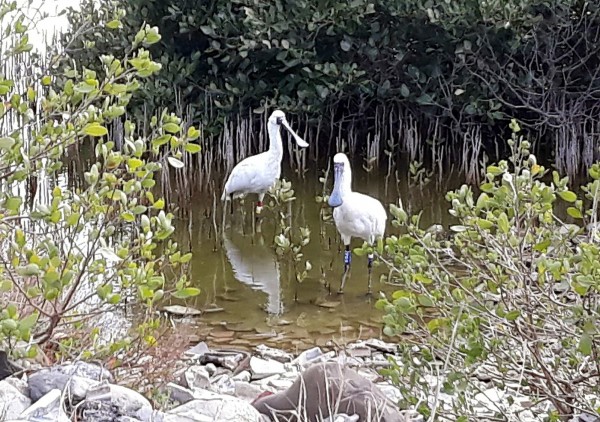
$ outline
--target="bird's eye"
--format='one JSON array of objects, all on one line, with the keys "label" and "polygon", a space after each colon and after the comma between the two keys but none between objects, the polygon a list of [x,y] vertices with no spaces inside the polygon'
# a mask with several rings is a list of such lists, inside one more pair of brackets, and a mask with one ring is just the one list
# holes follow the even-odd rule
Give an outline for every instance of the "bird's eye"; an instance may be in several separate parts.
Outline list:
[{"label": "bird's eye", "polygon": [[278,117],[276,120],[277,125],[278,124],[282,124],[283,120],[283,118],[282,117]]}]

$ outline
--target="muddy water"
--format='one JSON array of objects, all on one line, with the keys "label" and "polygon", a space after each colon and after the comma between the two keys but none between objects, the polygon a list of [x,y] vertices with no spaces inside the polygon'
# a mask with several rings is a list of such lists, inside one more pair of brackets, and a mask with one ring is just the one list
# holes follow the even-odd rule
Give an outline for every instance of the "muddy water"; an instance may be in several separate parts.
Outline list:
[{"label": "muddy water", "polygon": [[[190,199],[190,216],[178,222],[177,240],[193,251],[192,272],[193,285],[202,289],[201,295],[184,304],[205,311],[187,330],[208,342],[229,346],[248,347],[260,342],[290,350],[303,349],[310,346],[343,343],[360,338],[382,337],[381,313],[373,307],[379,293],[392,293],[395,287],[381,281],[380,277],[387,271],[383,264],[375,267],[373,274],[373,297],[367,297],[367,268],[366,257],[353,256],[352,270],[343,295],[337,294],[343,271],[343,248],[333,222],[324,222],[321,217],[321,205],[314,199],[324,189],[317,172],[308,172],[301,178],[294,176],[284,167],[282,177],[292,182],[296,198],[289,208],[293,227],[308,226],[311,230],[311,241],[304,249],[305,256],[314,266],[308,277],[300,286],[295,280],[291,263],[277,258],[272,242],[277,231],[275,213],[267,208],[257,224],[253,210],[254,197],[248,197],[244,202],[234,201],[233,215],[227,214],[228,223],[224,235],[216,234],[222,228],[221,209],[218,216],[213,214],[214,193],[201,192]],[[368,173],[355,166],[353,189],[379,198],[388,209],[388,203],[398,203],[399,196],[405,208],[414,212],[423,209],[422,224],[448,223],[447,204],[443,195],[450,186],[436,187],[432,184],[421,188],[411,187],[404,177],[398,181],[376,172]],[[395,233],[388,216],[387,234]],[[354,239],[352,248],[362,245],[362,241]],[[332,187],[330,180],[325,186],[328,193]]]}]

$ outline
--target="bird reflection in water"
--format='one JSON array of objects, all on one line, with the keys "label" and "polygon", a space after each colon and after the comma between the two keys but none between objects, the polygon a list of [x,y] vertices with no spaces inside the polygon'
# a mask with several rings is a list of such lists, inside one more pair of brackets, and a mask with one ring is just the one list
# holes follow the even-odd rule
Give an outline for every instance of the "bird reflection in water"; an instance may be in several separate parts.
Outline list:
[{"label": "bird reflection in water", "polygon": [[283,312],[283,306],[281,298],[280,277],[280,272],[279,265],[275,253],[269,246],[265,245],[263,236],[258,233],[254,236],[247,237],[234,234],[231,238],[228,233],[223,233],[223,246],[226,252],[227,257],[232,267],[234,278],[256,290],[266,293],[267,297],[266,311],[270,314],[279,315]]}]

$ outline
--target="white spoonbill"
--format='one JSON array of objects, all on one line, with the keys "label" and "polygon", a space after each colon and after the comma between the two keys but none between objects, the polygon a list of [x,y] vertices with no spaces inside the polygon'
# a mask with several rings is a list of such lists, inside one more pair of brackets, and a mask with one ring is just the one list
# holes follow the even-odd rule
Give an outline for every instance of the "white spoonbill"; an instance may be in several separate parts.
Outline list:
[{"label": "white spoonbill", "polygon": [[232,197],[236,198],[249,193],[258,193],[258,199],[256,211],[259,215],[263,206],[263,200],[266,193],[275,183],[279,179],[281,171],[281,162],[283,154],[283,149],[280,131],[280,127],[283,126],[289,131],[294,138],[298,146],[303,148],[309,145],[293,131],[286,120],[284,112],[280,110],[275,110],[268,119],[268,130],[270,146],[268,151],[252,156],[246,158],[240,162],[234,167],[225,184],[221,200],[228,200]]},{"label": "white spoonbill", "polygon": [[[386,211],[380,201],[367,195],[352,191],[351,184],[352,180],[350,163],[345,153],[339,153],[334,156],[334,187],[328,202],[330,206],[334,208],[333,217],[335,224],[345,246],[344,261],[344,273],[339,293],[343,293],[347,275],[351,262],[351,256],[350,245],[352,237],[358,237],[373,245],[377,239],[383,237],[385,229],[387,217]],[[371,276],[373,260],[373,254],[368,254],[368,292],[371,293]]]}]

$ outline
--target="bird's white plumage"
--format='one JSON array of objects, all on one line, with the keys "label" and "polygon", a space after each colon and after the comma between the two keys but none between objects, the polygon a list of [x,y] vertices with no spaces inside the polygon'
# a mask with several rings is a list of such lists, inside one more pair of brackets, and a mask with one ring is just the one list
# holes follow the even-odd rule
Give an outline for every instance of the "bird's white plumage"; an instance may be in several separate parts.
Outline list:
[{"label": "bird's white plumage", "polygon": [[337,229],[341,236],[344,244],[349,244],[352,237],[357,237],[373,244],[378,237],[383,237],[387,218],[386,212],[381,202],[367,195],[356,192],[351,192],[343,196],[344,201],[342,205],[334,209],[333,216]]},{"label": "bird's white plumage", "polygon": [[268,125],[268,130],[270,142],[270,146],[268,151],[252,156],[246,158],[239,163],[234,167],[225,184],[223,194],[221,200],[227,200],[230,196],[237,197],[250,193],[257,193],[261,202],[264,195],[275,183],[279,179],[281,172],[281,162],[283,155],[283,149],[280,132],[280,127],[283,126],[287,129],[300,147],[305,147],[309,145],[291,129],[285,118],[285,114],[279,110],[275,110],[269,118]]},{"label": "bird's white plumage", "polygon": [[351,238],[356,237],[363,239],[372,244],[380,237],[384,235],[387,217],[386,211],[380,201],[370,196],[360,193],[352,191],[351,184],[351,169],[350,164],[345,154],[339,152],[334,158],[334,163],[340,164],[341,168],[336,175],[336,185],[334,188],[337,192],[341,201],[341,205],[335,207],[333,213],[333,218],[337,229],[345,245],[350,244]]}]

